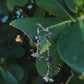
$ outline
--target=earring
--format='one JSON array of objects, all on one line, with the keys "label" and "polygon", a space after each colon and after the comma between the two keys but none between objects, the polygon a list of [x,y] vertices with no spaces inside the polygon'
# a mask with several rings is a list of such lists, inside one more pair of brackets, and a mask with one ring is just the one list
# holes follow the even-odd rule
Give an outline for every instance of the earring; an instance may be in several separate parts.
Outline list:
[{"label": "earring", "polygon": [[36,53],[31,54],[31,56],[32,56],[40,60],[44,58],[43,56],[40,56],[40,52],[39,43],[41,39],[41,36],[39,34],[39,28],[40,28],[44,31],[48,32],[48,28],[45,29],[38,21],[36,24],[36,25],[40,27],[37,29],[37,35],[35,37],[36,42],[37,41],[36,45],[37,49]]},{"label": "earring", "polygon": [[[50,62],[52,61],[52,57],[50,56],[49,47],[47,44],[47,54],[48,56],[46,58],[48,69],[47,74],[42,78],[46,81],[44,82],[54,82],[54,81],[50,76],[49,74],[50,70]],[[39,29],[37,29],[37,35],[35,37],[36,42],[37,41],[36,45],[37,49],[35,54],[34,52],[31,56],[32,56],[40,60],[44,58],[43,56],[40,56],[40,51],[39,44],[41,40],[41,36],[39,34]],[[44,35],[45,39],[45,41],[48,45],[50,43],[48,39],[46,38],[50,38],[51,32],[49,32],[48,28],[45,29],[39,22],[35,24],[37,25],[44,31],[48,33],[49,34]]]},{"label": "earring", "polygon": [[[46,58],[48,69],[47,74],[42,78],[46,81],[44,82],[54,82],[54,80],[50,77],[49,73],[51,68],[50,67],[50,62],[52,61],[52,57],[50,56],[49,47],[47,44],[47,54],[48,56]],[[48,43],[50,43],[48,39],[47,40],[47,36],[49,39],[51,34],[50,31],[46,36],[45,34],[45,39],[46,43],[50,44]]]},{"label": "earring", "polygon": [[46,81],[44,82],[54,82],[54,80],[48,75],[47,75],[44,77],[42,78]]},{"label": "earring", "polygon": [[31,54],[31,56],[32,56],[40,60],[44,58],[43,56],[40,56],[40,52],[39,43],[41,39],[41,36],[39,34],[39,29],[37,29],[37,35],[35,37],[36,42],[37,40],[36,46],[37,48],[36,53]]}]

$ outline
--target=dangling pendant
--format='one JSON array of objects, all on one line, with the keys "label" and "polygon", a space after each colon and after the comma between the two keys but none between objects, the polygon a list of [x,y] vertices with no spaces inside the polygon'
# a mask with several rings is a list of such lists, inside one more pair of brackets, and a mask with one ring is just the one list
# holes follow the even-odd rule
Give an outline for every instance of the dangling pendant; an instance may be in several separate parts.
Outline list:
[{"label": "dangling pendant", "polygon": [[45,57],[41,56],[37,53],[34,53],[30,55],[40,60],[44,58]]},{"label": "dangling pendant", "polygon": [[46,81],[44,82],[54,82],[54,80],[48,75],[47,75],[44,77],[42,78]]},{"label": "dangling pendant", "polygon": [[31,54],[31,56],[32,56],[40,60],[44,58],[43,56],[40,56],[40,52],[39,43],[41,40],[41,36],[39,34],[39,29],[37,29],[37,35],[35,37],[36,42],[37,41],[36,45],[37,49],[36,53]]}]

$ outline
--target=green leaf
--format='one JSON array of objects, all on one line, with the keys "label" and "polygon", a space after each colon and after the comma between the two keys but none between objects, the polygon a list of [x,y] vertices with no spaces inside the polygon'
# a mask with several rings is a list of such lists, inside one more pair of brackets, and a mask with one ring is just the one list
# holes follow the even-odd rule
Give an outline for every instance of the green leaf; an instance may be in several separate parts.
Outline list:
[{"label": "green leaf", "polygon": [[82,6],[84,4],[84,0],[74,0],[74,1],[77,6]]},{"label": "green leaf", "polygon": [[10,1],[12,0],[7,0],[7,5],[9,10],[12,11],[14,7],[18,5],[19,6],[23,6],[27,4],[28,0],[14,0]]},{"label": "green leaf", "polygon": [[6,73],[7,79],[6,77],[7,81],[5,84],[20,84],[18,82],[9,71],[6,71]]},{"label": "green leaf", "polygon": [[[42,55],[42,54],[46,52],[47,48],[48,45],[50,48],[51,44],[52,43],[45,43],[41,50],[40,54]],[[40,43],[40,45],[41,45],[41,44]]]},{"label": "green leaf", "polygon": [[[83,57],[84,53],[84,50],[83,52],[84,48],[84,20],[80,20],[78,21],[69,27],[67,27],[67,28],[61,35],[58,42],[58,51],[62,60],[72,68],[77,71],[82,73],[83,71],[84,73],[84,60],[83,62],[84,56]],[[80,23],[81,22],[83,23]]]},{"label": "green leaf", "polygon": [[[52,60],[50,64],[50,69],[51,67],[49,75],[51,76],[55,76],[57,74],[56,71],[58,72],[59,71],[58,68],[57,69],[55,65],[60,64],[62,63],[61,59],[59,57],[56,46],[58,45],[56,43],[52,43],[54,44],[50,47],[49,52],[50,50],[50,54],[52,58]],[[45,60],[48,55],[46,54],[48,53],[45,53],[41,55],[45,57],[44,58],[43,60],[38,60],[37,58],[36,63],[36,67],[38,71],[41,76],[45,76],[46,75],[48,70],[48,66],[46,60]]]},{"label": "green leaf", "polygon": [[56,0],[65,10],[73,16],[75,15],[72,13],[71,12],[68,8],[66,4],[66,1],[64,0]]},{"label": "green leaf", "polygon": [[17,64],[10,64],[9,66],[8,64],[8,69],[11,73],[17,80],[21,80],[23,78],[24,74],[24,72],[22,68]]},{"label": "green leaf", "polygon": [[65,0],[67,6],[73,13],[77,13],[76,7],[76,3],[75,5],[74,0]]},{"label": "green leaf", "polygon": [[[69,20],[65,21],[64,19],[56,18],[39,18],[41,19],[37,18],[20,18],[22,19],[18,19],[11,22],[10,25],[11,25],[18,29],[19,27],[19,31],[21,28],[21,31],[25,33],[28,37],[29,38],[33,40],[34,42],[34,37],[35,37],[38,26],[36,26],[36,23],[39,22],[43,25],[42,26],[46,28],[47,27],[51,33],[52,33],[51,38],[52,41],[56,40],[61,32],[68,26],[70,26],[68,25],[72,22]],[[47,46],[43,43],[45,43],[44,37],[45,33],[46,32],[42,31],[39,33],[42,35],[42,39],[40,43],[40,48],[43,50],[41,53],[41,54],[47,50],[45,48],[44,50],[42,49],[44,45],[45,46]]]},{"label": "green leaf", "polygon": [[35,48],[36,46],[36,44],[30,40],[29,39],[29,43],[32,48]]},{"label": "green leaf", "polygon": [[37,8],[34,14],[34,17],[44,17],[46,15],[46,11],[40,8]]},{"label": "green leaf", "polygon": [[0,68],[0,83],[3,84],[20,84],[18,82],[9,71],[4,70],[1,66]]},{"label": "green leaf", "polygon": [[[38,21],[44,28],[48,28],[50,32],[53,32],[52,38],[55,39],[60,31],[61,31],[66,27],[64,26],[68,26],[71,21],[69,20],[66,21],[66,19],[58,18],[20,18],[22,19],[18,19],[11,22],[10,25],[16,28],[17,29],[18,29],[25,33],[28,37],[34,41],[34,38],[37,32],[36,33],[38,26],[36,24]],[[41,32],[44,34],[45,34],[43,31]]]},{"label": "green leaf", "polygon": [[80,76],[79,74],[79,79],[82,80],[84,80],[84,74],[83,72]]},{"label": "green leaf", "polygon": [[[59,69],[55,68],[55,64],[59,64],[63,62],[61,61],[57,52],[57,47],[56,49],[57,44],[56,42],[59,35],[65,28],[67,28],[71,22],[70,20],[67,21],[63,19],[57,18],[40,18],[42,19],[34,18],[22,18],[24,19],[19,19],[11,22],[10,25],[11,25],[17,28],[18,30],[18,28],[22,30],[20,31],[24,31],[27,36],[28,34],[28,37],[34,41],[34,36],[35,38],[36,32],[38,27],[34,24],[36,24],[36,22],[40,22],[41,23],[43,27],[47,27],[52,34],[50,38],[51,42],[52,47],[51,45],[50,49],[51,55],[53,59],[53,60],[50,65],[52,69],[51,68],[50,75],[53,76],[55,75],[55,71]],[[40,74],[41,75],[43,76],[47,74],[47,63],[45,59],[41,60],[40,61],[38,60],[36,61],[36,65],[37,69]],[[41,29],[40,33],[42,37],[42,39],[40,43],[40,49],[42,49],[41,53],[46,59],[47,54],[43,52],[47,52],[45,51],[47,50],[44,38],[44,35],[47,33],[45,32],[42,30]]]},{"label": "green leaf", "polygon": [[24,76],[19,82],[19,84],[26,84],[26,83],[30,77],[30,75],[28,74],[30,74],[27,69],[24,68]]},{"label": "green leaf", "polygon": [[5,84],[5,81],[7,81],[6,78],[5,70],[0,66],[0,82],[1,84]]},{"label": "green leaf", "polygon": [[2,0],[0,0],[0,14],[8,15],[6,14],[8,14],[8,10],[4,1]]},{"label": "green leaf", "polygon": [[72,19],[73,22],[74,20],[70,14],[55,0],[39,0],[41,1],[37,0],[36,0],[36,4],[40,7],[44,9],[50,13],[55,16],[64,18],[68,18]]},{"label": "green leaf", "polygon": [[4,58],[0,58],[0,64],[4,64],[5,60]]}]

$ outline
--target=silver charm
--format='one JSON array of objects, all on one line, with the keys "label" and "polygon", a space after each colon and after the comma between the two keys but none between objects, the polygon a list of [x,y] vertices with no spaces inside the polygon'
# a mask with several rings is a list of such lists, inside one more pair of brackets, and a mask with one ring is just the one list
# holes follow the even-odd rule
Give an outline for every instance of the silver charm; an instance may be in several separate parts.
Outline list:
[{"label": "silver charm", "polygon": [[54,80],[48,75],[47,75],[44,77],[42,78],[46,81],[44,82],[54,82]]},{"label": "silver charm", "polygon": [[39,56],[41,55],[37,53],[34,53],[30,55],[40,60],[44,58],[43,56]]}]

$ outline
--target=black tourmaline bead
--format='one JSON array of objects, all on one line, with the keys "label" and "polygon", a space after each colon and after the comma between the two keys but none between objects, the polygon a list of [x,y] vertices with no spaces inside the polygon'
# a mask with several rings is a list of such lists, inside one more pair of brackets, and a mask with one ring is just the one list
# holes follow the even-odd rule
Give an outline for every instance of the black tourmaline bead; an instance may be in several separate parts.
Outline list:
[{"label": "black tourmaline bead", "polygon": [[46,59],[47,62],[51,62],[52,61],[52,57],[51,56],[47,56]]},{"label": "black tourmaline bead", "polygon": [[35,38],[35,40],[39,40],[40,41],[41,40],[41,36],[40,35],[36,35]]}]

